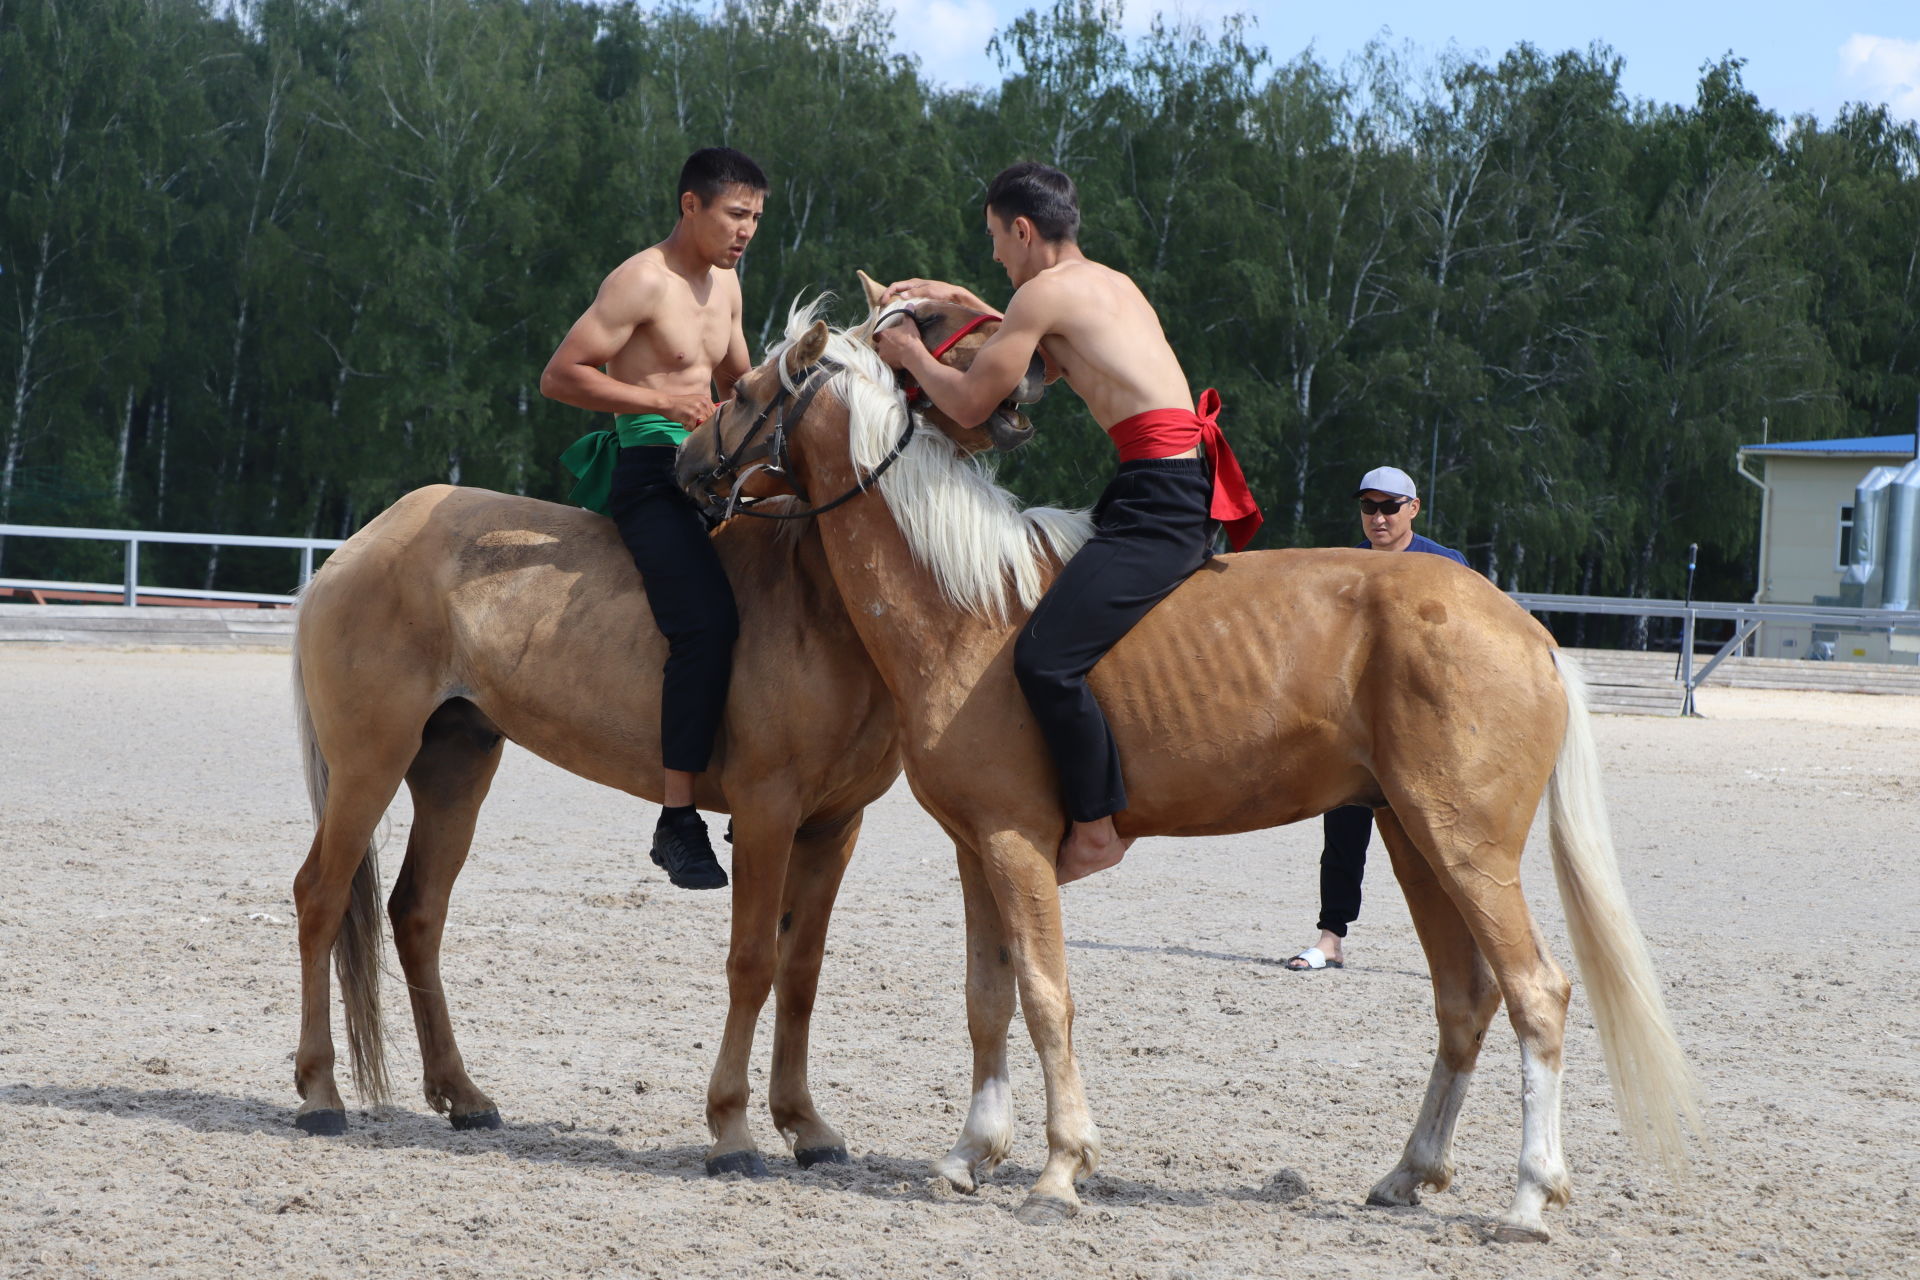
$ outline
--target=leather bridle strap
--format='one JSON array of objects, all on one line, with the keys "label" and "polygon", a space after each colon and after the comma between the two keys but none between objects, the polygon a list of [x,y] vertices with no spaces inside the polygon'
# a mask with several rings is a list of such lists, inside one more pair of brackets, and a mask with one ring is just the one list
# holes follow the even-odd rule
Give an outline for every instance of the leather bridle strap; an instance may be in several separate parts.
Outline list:
[{"label": "leather bridle strap", "polygon": [[[767,469],[783,476],[795,487],[803,501],[810,501],[798,482],[785,468],[785,418],[776,431],[780,454],[778,464],[759,463],[743,472],[737,477],[728,498],[725,516],[736,514],[768,520],[790,520],[810,518],[834,509],[867,492],[903,453],[911,442],[917,426],[909,411],[901,434],[887,454],[863,479],[857,479],[854,487],[824,504],[793,512],[761,512],[753,506],[759,500],[740,497],[740,489],[755,471]],[[793,418],[802,417],[812,397],[809,393],[804,400],[796,402]]]},{"label": "leather bridle strap", "polygon": [[[1005,317],[992,313],[984,313],[974,317],[962,325],[952,334],[930,349],[930,354],[935,361],[939,360],[965,337],[989,321],[1001,321]],[[902,305],[884,313],[875,321],[873,329],[875,333],[896,317],[903,316],[913,319],[917,327],[919,323],[917,313],[909,306]],[[905,387],[906,399],[910,405],[925,395],[923,388],[916,384]]]}]

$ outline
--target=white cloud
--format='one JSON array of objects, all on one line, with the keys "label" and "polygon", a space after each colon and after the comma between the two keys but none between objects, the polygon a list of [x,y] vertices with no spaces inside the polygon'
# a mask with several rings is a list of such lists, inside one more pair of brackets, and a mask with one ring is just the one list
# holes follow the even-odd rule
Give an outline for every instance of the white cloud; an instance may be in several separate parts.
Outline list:
[{"label": "white cloud", "polygon": [[1856,93],[1870,101],[1886,103],[1896,116],[1920,120],[1920,41],[1855,33],[1839,49],[1840,76],[1850,96]]},{"label": "white cloud", "polygon": [[998,83],[985,52],[989,39],[1002,24],[992,0],[906,0],[893,6],[897,49],[919,56],[923,74],[935,82],[951,84]]}]

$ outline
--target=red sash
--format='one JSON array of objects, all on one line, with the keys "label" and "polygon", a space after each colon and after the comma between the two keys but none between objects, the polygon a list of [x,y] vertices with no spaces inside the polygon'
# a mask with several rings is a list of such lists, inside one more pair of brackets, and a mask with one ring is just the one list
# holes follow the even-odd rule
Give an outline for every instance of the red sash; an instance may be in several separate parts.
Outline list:
[{"label": "red sash", "polygon": [[1109,430],[1123,462],[1168,458],[1203,445],[1212,470],[1211,517],[1223,523],[1234,551],[1244,549],[1264,520],[1233,453],[1216,421],[1222,405],[1217,391],[1209,387],[1199,398],[1198,412],[1173,408],[1145,411],[1116,424]]}]

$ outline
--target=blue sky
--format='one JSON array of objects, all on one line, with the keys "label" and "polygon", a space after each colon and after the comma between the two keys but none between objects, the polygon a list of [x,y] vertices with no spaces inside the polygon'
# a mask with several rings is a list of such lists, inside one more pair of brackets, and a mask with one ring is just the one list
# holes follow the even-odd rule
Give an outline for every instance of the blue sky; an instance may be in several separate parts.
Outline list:
[{"label": "blue sky", "polygon": [[[1860,0],[1728,3],[1724,0],[1620,0],[1604,5],[1522,3],[1517,0],[1468,0],[1460,2],[1291,3],[1278,0],[1191,0],[1162,6],[1128,3],[1125,28],[1144,32],[1156,9],[1208,22],[1235,11],[1255,17],[1255,38],[1280,62],[1311,46],[1323,61],[1337,63],[1383,32],[1428,54],[1455,47],[1495,57],[1523,40],[1550,52],[1605,42],[1624,58],[1623,88],[1630,97],[1691,104],[1701,64],[1731,50],[1747,60],[1746,83],[1764,105],[1786,117],[1810,111],[1826,122],[1845,101],[1886,102],[1904,119],[1920,118],[1920,0]],[[1045,0],[892,0],[897,48],[917,55],[928,78],[950,85],[999,83],[998,68],[984,51],[989,35],[1028,8],[1045,7]]]}]

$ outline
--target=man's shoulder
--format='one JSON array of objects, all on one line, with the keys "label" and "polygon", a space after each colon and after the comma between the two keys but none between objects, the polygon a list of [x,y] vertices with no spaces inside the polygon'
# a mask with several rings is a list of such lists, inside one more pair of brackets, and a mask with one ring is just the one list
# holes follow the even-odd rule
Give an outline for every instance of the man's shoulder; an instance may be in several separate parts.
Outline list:
[{"label": "man's shoulder", "polygon": [[1452,560],[1464,566],[1467,562],[1463,554],[1422,535],[1416,533],[1407,550],[1435,554]]},{"label": "man's shoulder", "polygon": [[635,253],[613,268],[606,278],[608,284],[631,288],[638,287],[642,288],[662,283],[671,270],[666,261],[660,245],[654,245]]}]

